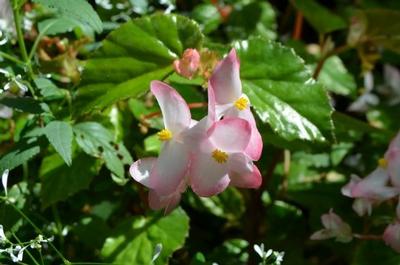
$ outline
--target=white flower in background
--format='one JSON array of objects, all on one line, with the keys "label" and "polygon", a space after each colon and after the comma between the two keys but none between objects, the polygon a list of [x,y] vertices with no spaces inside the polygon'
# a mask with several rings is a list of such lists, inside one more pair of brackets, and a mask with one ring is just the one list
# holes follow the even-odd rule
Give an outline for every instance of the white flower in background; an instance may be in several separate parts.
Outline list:
[{"label": "white flower in background", "polygon": [[337,215],[333,212],[333,208],[328,213],[321,216],[321,220],[324,227],[325,228],[318,231],[311,235],[310,239],[315,240],[323,240],[331,238],[336,238],[337,241],[345,243],[351,241],[353,237],[351,227],[346,223]]},{"label": "white flower in background", "polygon": [[3,225],[0,225],[0,243],[6,241],[7,239],[4,232]]},{"label": "white flower in background", "polygon": [[16,247],[9,252],[11,258],[14,263],[19,262],[21,262],[23,260],[23,256],[25,249],[29,246],[20,247],[22,246],[17,245]]},{"label": "white flower in background", "polygon": [[253,247],[255,251],[262,259],[262,260],[266,260],[273,252],[274,251],[270,249],[266,252],[265,253],[264,244],[262,243],[259,245],[255,244]]},{"label": "white flower in background", "polygon": [[0,0],[0,31],[7,32],[9,32],[15,35],[16,33],[14,24],[12,11],[9,0]]},{"label": "white flower in background", "polygon": [[[4,87],[3,89],[0,89],[0,98],[6,97],[10,97],[23,96],[28,90],[28,88],[24,83],[20,75],[13,77],[7,72],[3,70],[2,72],[0,68],[0,73],[6,74],[4,75],[10,79],[10,80]],[[0,118],[8,119],[12,117],[13,113],[12,109],[6,106],[0,104]]]},{"label": "white flower in background", "polygon": [[379,99],[376,95],[372,93],[372,91],[374,87],[374,78],[372,72],[368,72],[364,74],[364,90],[363,94],[356,99],[348,108],[349,111],[357,112],[361,112],[362,113],[367,111],[371,106],[375,106],[379,103]]},{"label": "white flower in background", "polygon": [[153,255],[152,260],[153,263],[160,255],[162,251],[163,247],[161,243],[157,243],[159,244],[156,244]]},{"label": "white flower in background", "polygon": [[2,176],[2,183],[5,193],[6,197],[8,195],[7,192],[7,186],[9,171],[7,168],[3,173]]}]

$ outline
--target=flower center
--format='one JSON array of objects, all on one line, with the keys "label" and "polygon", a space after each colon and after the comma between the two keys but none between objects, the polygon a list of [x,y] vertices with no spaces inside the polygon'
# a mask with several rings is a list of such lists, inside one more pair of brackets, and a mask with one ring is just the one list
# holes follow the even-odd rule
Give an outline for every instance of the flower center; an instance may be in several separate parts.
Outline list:
[{"label": "flower center", "polygon": [[246,98],[242,97],[240,98],[234,102],[234,106],[239,110],[241,111],[242,110],[246,109],[248,104],[248,100]]},{"label": "flower center", "polygon": [[226,162],[228,158],[228,154],[227,153],[222,151],[218,149],[216,149],[212,152],[212,156],[216,162],[221,164]]},{"label": "flower center", "polygon": [[172,138],[172,134],[170,130],[166,129],[165,129],[161,130],[161,131],[157,133],[157,135],[159,139],[159,140],[163,141],[167,141],[171,139]]},{"label": "flower center", "polygon": [[381,168],[387,168],[388,164],[388,161],[384,158],[382,158],[378,160],[378,163]]}]

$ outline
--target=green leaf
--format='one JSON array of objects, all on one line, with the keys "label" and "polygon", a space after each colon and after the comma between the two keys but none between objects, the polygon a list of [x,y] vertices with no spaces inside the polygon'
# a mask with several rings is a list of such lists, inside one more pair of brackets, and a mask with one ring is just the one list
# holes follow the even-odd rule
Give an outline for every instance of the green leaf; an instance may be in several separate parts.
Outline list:
[{"label": "green leaf", "polygon": [[61,121],[52,121],[44,128],[44,132],[49,141],[60,155],[68,166],[70,166],[72,162],[72,145],[73,133],[71,125],[69,123]]},{"label": "green leaf", "polygon": [[280,44],[260,38],[252,38],[249,40],[235,43],[241,62],[241,75],[244,91],[250,99],[251,103],[261,120],[269,124],[273,130],[286,140],[293,140],[298,139],[310,141],[324,141],[325,137],[332,128],[331,114],[332,110],[326,92],[323,87],[312,79],[309,71],[305,68],[303,60],[294,54],[293,50],[285,47]]},{"label": "green leaf", "polygon": [[86,153],[92,156],[102,158],[105,162],[107,168],[120,179],[125,179],[125,174],[124,165],[128,165],[132,163],[132,158],[122,142],[120,143],[116,143],[113,138],[113,134],[110,132],[100,124],[95,122],[85,122],[74,125],[73,130],[76,136],[76,140],[78,144],[83,150]]},{"label": "green leaf", "polygon": [[347,26],[346,21],[342,18],[331,11],[314,0],[294,0],[292,2],[298,10],[302,12],[302,13],[306,19],[319,33],[324,34],[337,30],[346,28]]},{"label": "green leaf", "polygon": [[197,24],[185,17],[177,15],[163,15],[159,14],[132,20],[111,33],[102,43],[101,47],[92,58],[87,61],[75,102],[75,114],[80,114],[95,110],[101,109],[118,101],[132,97],[137,97],[147,90],[152,80],[162,80],[172,72],[172,64],[175,59],[179,58],[186,48],[200,48],[203,37]]},{"label": "green leaf", "polygon": [[382,9],[370,9],[368,10],[358,11],[354,14],[350,28],[347,41],[349,45],[355,46],[364,43],[369,44],[373,43],[395,52],[400,53],[400,26],[398,22],[400,19],[400,11],[396,10]]},{"label": "green leaf", "polygon": [[0,99],[0,104],[13,108],[20,111],[35,114],[40,114],[44,112],[48,109],[47,105],[38,101],[34,100],[33,98],[27,97],[4,97]]},{"label": "green leaf", "polygon": [[388,246],[387,246],[381,241],[365,241],[360,243],[360,246],[356,250],[353,261],[350,265],[370,265],[379,264],[392,265],[396,265],[400,264],[400,257],[398,253],[397,253]]},{"label": "green leaf", "polygon": [[210,33],[214,31],[218,28],[222,21],[218,10],[216,6],[212,4],[199,4],[193,9],[192,14],[193,19],[195,19],[200,25],[202,29],[202,31],[206,34]]},{"label": "green leaf", "polygon": [[30,138],[32,139],[25,139],[21,141],[9,152],[0,158],[0,173],[7,169],[11,170],[24,163],[28,161],[40,152],[40,148],[38,143],[36,139]]},{"label": "green leaf", "polygon": [[36,86],[37,86],[45,100],[50,100],[59,99],[63,97],[64,95],[63,90],[59,89],[53,82],[48,79],[44,78],[36,78],[34,81]]},{"label": "green leaf", "polygon": [[58,17],[60,18],[55,18],[47,19],[38,23],[39,32],[43,33],[47,35],[54,35],[71,31],[75,28],[80,26],[80,23],[73,19],[66,17]]},{"label": "green leaf", "polygon": [[[34,0],[34,2],[39,3],[48,7],[55,10],[64,20],[64,22],[68,22],[69,25],[73,21],[82,25],[85,25],[90,27],[94,30],[99,33],[102,31],[102,23],[99,17],[90,4],[85,0]],[[57,22],[59,28],[61,26],[60,22]]]},{"label": "green leaf", "polygon": [[189,218],[182,209],[178,208],[168,215],[164,217],[162,213],[157,213],[147,218],[141,216],[129,218],[118,226],[112,235],[106,239],[105,243],[101,251],[101,255],[108,261],[117,264],[133,264],[144,265],[151,264],[154,249],[157,244],[162,244],[162,250],[159,257],[153,264],[167,264],[169,258],[175,250],[179,249],[183,245],[188,234],[189,226]]},{"label": "green leaf", "polygon": [[276,20],[276,13],[270,3],[266,2],[253,2],[236,9],[230,14],[228,22],[227,32],[231,39],[247,39],[251,35],[255,35],[263,37],[267,39],[274,40],[276,39],[277,35],[276,31],[277,27]]},{"label": "green leaf", "polygon": [[326,60],[322,69],[319,76],[318,81],[322,83],[327,89],[327,90],[340,95],[349,96],[353,98],[356,96],[357,91],[357,87],[356,83],[352,74],[350,74],[339,57],[333,56]]},{"label": "green leaf", "polygon": [[42,207],[45,208],[59,201],[62,201],[81,190],[88,188],[93,178],[98,172],[102,162],[83,153],[78,153],[73,158],[72,164],[70,167],[66,166],[63,160],[56,154],[45,157],[42,162],[39,172],[42,184],[41,196],[42,202]]}]

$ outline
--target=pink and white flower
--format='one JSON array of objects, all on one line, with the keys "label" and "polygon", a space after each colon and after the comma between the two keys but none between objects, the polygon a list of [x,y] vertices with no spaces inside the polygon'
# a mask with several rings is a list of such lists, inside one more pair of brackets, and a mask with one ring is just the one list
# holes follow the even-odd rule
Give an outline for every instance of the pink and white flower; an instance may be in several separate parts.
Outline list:
[{"label": "pink and white flower", "polygon": [[379,167],[371,173],[366,177],[362,179],[355,175],[352,175],[350,181],[347,185],[342,188],[342,194],[348,197],[356,198],[353,204],[353,208],[357,213],[358,215],[362,216],[366,214],[370,215],[372,211],[372,204],[378,204],[397,195],[397,191],[395,188],[387,186],[389,179],[387,172],[383,167]]},{"label": "pink and white flower", "polygon": [[249,99],[242,91],[242,86],[240,78],[240,63],[235,50],[233,48],[228,55],[219,63],[217,65],[209,81],[209,85],[208,89],[213,91],[215,98],[215,108],[217,119],[222,117],[231,118],[235,117],[245,119],[250,123],[251,129],[251,134],[249,143],[244,152],[253,160],[258,161],[261,155],[263,144],[261,136],[256,126],[256,123],[253,115],[250,109],[250,103]]},{"label": "pink and white flower", "polygon": [[400,133],[398,133],[394,139],[393,139],[389,145],[388,149],[385,154],[384,159],[380,160],[381,163],[385,168],[386,166],[392,185],[400,189]]},{"label": "pink and white flower", "polygon": [[185,144],[184,137],[185,131],[190,127],[191,121],[191,116],[189,108],[183,98],[172,88],[166,84],[158,81],[151,82],[151,91],[155,96],[160,106],[163,117],[165,128],[158,133],[159,139],[164,142],[158,158],[147,158],[136,161],[130,168],[130,175],[137,181],[150,189],[149,198],[149,203],[151,208],[156,209],[166,208],[166,211],[173,208],[178,204],[181,194],[186,188],[186,176],[190,161],[190,151],[189,146]]},{"label": "pink and white flower", "polygon": [[338,215],[333,212],[332,208],[329,213],[321,215],[321,222],[325,228],[316,232],[312,235],[311,235],[310,239],[315,240],[323,240],[331,238],[336,238],[337,241],[345,243],[351,241],[353,237],[351,227],[341,219]]}]

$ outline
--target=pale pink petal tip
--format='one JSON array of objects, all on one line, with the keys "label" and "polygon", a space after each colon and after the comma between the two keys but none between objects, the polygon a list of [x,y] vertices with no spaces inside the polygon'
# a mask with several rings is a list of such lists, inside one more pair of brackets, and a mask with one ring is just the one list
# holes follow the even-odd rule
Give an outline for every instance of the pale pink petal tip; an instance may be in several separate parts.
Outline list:
[{"label": "pale pink petal tip", "polygon": [[396,224],[392,224],[388,225],[384,232],[383,237],[384,242],[389,246],[395,250],[396,252],[400,253],[400,223],[394,223]]}]

